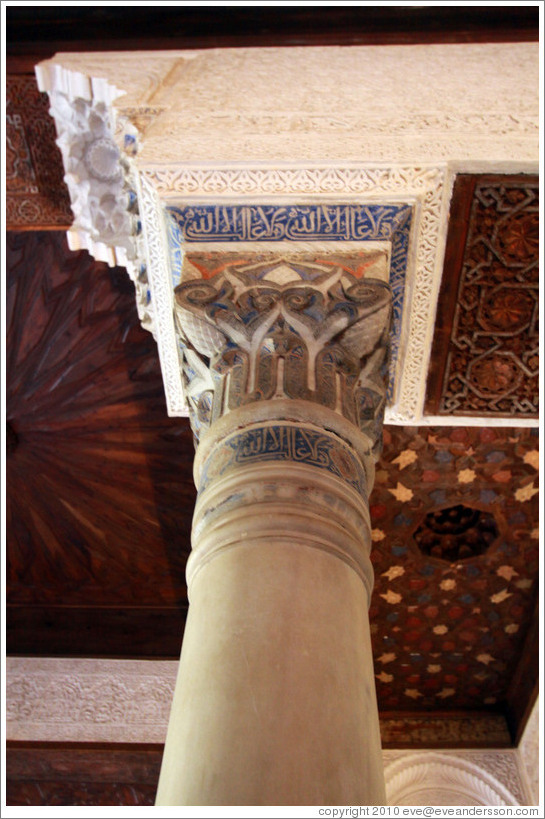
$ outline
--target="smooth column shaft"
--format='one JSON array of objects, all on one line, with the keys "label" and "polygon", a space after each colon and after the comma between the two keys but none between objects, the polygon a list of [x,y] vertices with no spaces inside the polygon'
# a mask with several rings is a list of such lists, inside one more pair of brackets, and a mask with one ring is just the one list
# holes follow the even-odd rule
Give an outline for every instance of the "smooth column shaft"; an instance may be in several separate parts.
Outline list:
[{"label": "smooth column shaft", "polygon": [[363,584],[354,570],[337,557],[309,547],[273,539],[266,545],[248,542],[213,558],[198,574],[192,584],[190,609],[157,800],[158,805],[296,805],[385,804],[381,751],[367,611],[368,600]]},{"label": "smooth column shaft", "polygon": [[157,799],[157,805],[373,805],[386,803],[368,616],[372,576],[366,468],[346,440],[314,425],[272,420],[248,425],[208,442],[197,459],[196,476],[200,489],[193,522],[193,551],[187,568],[190,605]]}]

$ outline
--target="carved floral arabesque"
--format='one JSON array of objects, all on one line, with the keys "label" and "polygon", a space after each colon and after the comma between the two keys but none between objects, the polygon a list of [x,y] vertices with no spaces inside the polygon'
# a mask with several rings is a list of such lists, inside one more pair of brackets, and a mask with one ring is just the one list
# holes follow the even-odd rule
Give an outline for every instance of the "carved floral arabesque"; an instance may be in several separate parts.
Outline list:
[{"label": "carved floral arabesque", "polygon": [[[526,87],[535,65],[534,51],[523,46],[477,46],[443,49],[441,60],[437,63],[438,48],[411,50],[416,66],[431,62],[444,76],[440,93],[436,86],[412,84],[407,91],[414,96],[413,110],[401,117],[401,132],[392,138],[390,125],[397,117],[398,108],[384,92],[384,81],[395,85],[395,74],[380,72],[376,49],[361,52],[358,59],[363,60],[365,83],[349,72],[342,75],[351,80],[343,87],[360,106],[369,93],[374,101],[373,123],[384,122],[388,133],[378,133],[372,152],[363,151],[372,128],[363,139],[358,136],[353,159],[365,154],[368,160],[399,162],[399,167],[380,168],[315,167],[246,167],[199,168],[194,165],[207,135],[197,134],[190,169],[153,168],[154,149],[163,154],[154,158],[163,162],[168,158],[168,145],[161,142],[161,129],[166,127],[169,105],[179,114],[191,109],[197,120],[199,116],[224,115],[231,90],[239,94],[241,77],[249,91],[262,80],[242,70],[252,55],[248,51],[175,53],[167,56],[173,58],[192,57],[182,64],[173,62],[159,84],[155,78],[152,92],[146,92],[133,109],[147,104],[147,116],[153,116],[153,106],[159,115],[156,123],[151,122],[149,136],[138,163],[163,199],[173,195],[300,194],[364,194],[380,197],[385,190],[403,199],[407,191],[419,199],[420,218],[414,228],[416,274],[410,286],[413,296],[411,325],[406,332],[405,364],[396,406],[387,411],[387,420],[394,423],[416,422],[421,415],[442,248],[442,227],[447,221],[446,204],[443,200],[445,168],[441,163],[453,157],[484,160],[516,157],[529,163],[535,159],[535,100]],[[314,138],[314,129],[322,124],[326,130],[358,124],[356,113],[343,120],[347,105],[322,120],[317,101],[307,96],[295,114],[288,111],[288,125],[303,128],[305,138]],[[327,61],[319,51],[296,50],[301,59],[311,58],[313,81],[330,84],[335,73],[334,63],[347,57],[337,49],[328,50]],[[218,106],[212,68],[218,58],[233,64],[232,84]],[[494,87],[502,92],[486,101],[473,85],[464,80],[465,72],[482,75],[483,70],[495,77]],[[274,60],[278,70],[270,75],[273,87],[293,56],[271,49],[260,51],[260,59]],[[101,64],[94,54],[90,56],[97,73],[117,83],[115,55]],[[506,81],[504,72],[495,70],[494,65],[505,65],[506,55],[512,53],[517,70]],[[431,144],[430,131],[442,131],[437,142],[443,146],[435,158],[425,148]],[[381,49],[381,59],[399,67],[401,51]],[[242,107],[234,116],[254,116],[245,95],[237,97]],[[180,160],[180,131],[169,138],[176,162]],[[68,60],[71,66],[86,67],[86,57],[79,55]],[[476,140],[471,129],[484,132],[488,116],[496,124]],[[181,392],[168,399],[171,406],[184,406]],[[472,133],[470,141],[462,150],[460,132]],[[121,62],[130,86],[129,59],[125,56]],[[316,144],[321,152],[313,158],[323,157],[323,134],[319,134]],[[406,137],[414,131],[418,141],[425,129],[424,145]],[[454,56],[458,71],[449,71],[445,66]],[[430,167],[411,164],[416,159],[436,163]],[[456,93],[460,97],[461,105],[451,105]],[[206,159],[219,154],[206,148]],[[230,129],[222,128],[223,138],[230,137]],[[508,118],[504,113],[506,100],[510,101]],[[183,106],[186,92],[192,104]],[[264,157],[272,156],[268,142]],[[502,110],[497,108],[496,99],[502,99]],[[380,94],[373,90],[380,80]],[[338,142],[332,155],[338,157]],[[413,62],[402,67],[413,69]],[[297,151],[302,160],[306,152]],[[451,108],[445,112],[445,100]]]},{"label": "carved floral arabesque", "polygon": [[174,296],[170,279],[170,264],[168,256],[168,243],[162,206],[155,190],[145,178],[138,177],[138,188],[143,227],[143,245],[142,252],[146,260],[146,281],[149,286],[149,301],[153,306],[153,320],[152,331],[157,342],[168,414],[174,416],[187,415],[187,403],[183,387],[180,349],[174,321]]},{"label": "carved floral arabesque", "polygon": [[129,194],[125,185],[125,175],[129,165],[114,140],[115,122],[111,102],[119,93],[114,87],[98,88],[92,81],[80,76],[74,76],[59,67],[52,77],[43,65],[37,67],[37,77],[40,90],[48,91],[51,105],[50,112],[55,119],[58,135],[57,143],[62,153],[65,170],[65,180],[69,189],[74,217],[73,231],[87,240],[87,249],[99,260],[122,264],[125,260],[134,258],[136,249],[133,237],[136,232],[135,221],[129,213]]},{"label": "carved floral arabesque", "polygon": [[[37,669],[38,658],[21,659],[9,658],[6,709],[8,740],[59,741],[119,741],[121,737],[128,742],[164,742],[178,667],[177,661],[75,660],[45,660],[46,664],[58,662],[58,667]],[[423,735],[415,735],[415,744],[471,742],[475,735],[484,742],[498,735],[496,721],[479,718],[466,719],[460,732],[460,720],[411,718]],[[381,719],[382,740],[392,743],[389,733],[389,719]],[[385,751],[385,760],[390,759],[395,752]],[[134,671],[127,666],[134,662]]]},{"label": "carved floral arabesque", "polygon": [[[392,292],[393,317],[390,335],[390,383],[388,393],[388,403],[394,402],[400,337],[402,329],[413,206],[408,204],[375,203],[367,205],[351,203],[250,203],[192,204],[188,206],[169,204],[167,210],[173,279],[178,283],[182,277],[181,243],[185,250],[184,258],[187,269],[182,278],[194,278],[214,259],[223,265],[230,258],[250,253],[257,263],[267,244],[271,253],[294,258],[293,254],[310,262],[313,258],[323,264],[327,258],[332,265],[332,253],[351,249],[357,252],[359,261],[353,267],[347,256],[342,259],[334,253],[337,264],[344,265],[356,275],[382,279],[389,282]],[[390,247],[389,260],[387,256],[373,258],[370,252],[377,242]],[[205,254],[193,267],[195,242],[200,243]]]},{"label": "carved floral arabesque", "polygon": [[[379,117],[371,115],[363,116],[342,111],[337,114],[313,114],[285,112],[240,112],[236,113],[226,112],[178,114],[176,122],[184,132],[210,132],[217,128],[235,128],[254,134],[264,134],[290,132],[346,133],[367,131],[382,136],[402,134],[415,136],[424,134],[435,135],[439,132],[467,134],[469,127],[476,134],[489,135],[492,129],[495,134],[527,135],[538,136],[539,127],[535,116],[530,114],[483,113],[457,114],[437,112],[407,116],[404,112],[398,115]],[[123,106],[122,112],[131,116],[136,114],[145,107],[131,109]],[[153,110],[157,117],[165,108],[148,106],[149,113]]]},{"label": "carved floral arabesque", "polygon": [[[398,199],[406,195],[419,198],[420,221],[414,228],[417,239],[415,280],[411,288],[414,294],[411,325],[407,333],[403,372],[396,407],[388,413],[388,420],[395,422],[414,421],[420,417],[424,382],[429,352],[427,342],[433,321],[436,285],[434,281],[436,253],[440,251],[439,228],[441,219],[447,216],[441,213],[444,176],[444,169],[436,167],[416,168],[407,166],[394,168],[261,168],[226,169],[216,170],[193,168],[180,171],[158,170],[146,175],[162,199],[174,190],[185,195],[199,193],[219,195],[281,193],[342,194],[366,194],[374,198],[395,195]],[[167,400],[171,408],[184,406],[184,398],[176,379],[169,376],[164,380],[168,391]],[[57,86],[67,94],[71,83],[58,81],[50,82],[51,88]],[[160,319],[155,316],[158,325],[171,327],[171,318],[166,316]],[[147,240],[149,246],[152,234],[148,229]],[[134,276],[137,287],[139,271]],[[73,72],[66,71],[66,76],[73,76]]]},{"label": "carved floral arabesque", "polygon": [[[315,47],[243,48],[96,53],[60,53],[55,59],[71,70],[105,78],[110,82],[133,89],[138,102],[170,103],[181,111],[187,111],[187,102],[192,102],[192,109],[211,112],[223,109],[233,110],[233,102],[239,101],[238,111],[255,112],[256,96],[262,93],[264,85],[271,91],[260,110],[323,113],[323,101],[308,91],[320,91],[327,97],[331,111],[350,111],[349,103],[361,110],[370,100],[376,103],[370,114],[395,114],[402,99],[407,102],[405,112],[424,111],[445,114],[504,111],[492,91],[502,94],[515,116],[525,112],[537,114],[538,102],[534,95],[538,82],[539,49],[536,43],[468,43],[401,46]],[[490,81],[490,93],[483,93],[483,88],[467,83],[479,77]],[[292,94],[288,109],[285,93],[288,87]],[[399,89],[400,76],[406,79],[405,85]],[[141,68],[140,74],[134,77],[135,67]],[[224,69],[223,75],[218,77],[218,69]],[[172,77],[178,70],[183,76]],[[436,83],[428,80],[433,73]],[[345,80],[339,88],[339,77]]]},{"label": "carved floral arabesque", "polygon": [[[515,163],[533,163],[538,146],[537,134],[530,136],[517,131],[508,135],[508,148],[505,144],[505,135],[492,132],[475,137],[470,135],[471,118],[467,118],[466,133],[448,133],[448,137],[437,136],[436,132],[397,135],[390,132],[364,135],[360,132],[337,132],[329,128],[325,134],[305,131],[302,135],[282,130],[277,133],[246,137],[242,130],[237,139],[225,140],[222,153],[225,165],[235,163],[240,155],[251,155],[258,162],[289,163],[293,157],[292,141],[296,136],[298,145],[297,156],[300,161],[318,163],[338,152],[338,144],[342,141],[344,162],[358,162],[364,156],[369,163],[405,164],[415,157],[419,165],[447,163],[455,156],[466,162],[480,162],[486,167],[492,158],[513,168]],[[182,141],[176,137],[179,127],[176,119],[171,126],[172,132],[155,138],[144,162],[152,166],[157,160],[153,158],[162,155],[166,164],[175,165],[182,151],[196,163],[207,163],[210,157],[217,155],[217,137],[206,132],[185,135]],[[225,123],[226,133],[229,134],[229,124]]]},{"label": "carved floral arabesque", "polygon": [[368,162],[433,163],[449,160],[535,160],[538,146],[538,82],[537,49],[530,44],[467,44],[446,46],[326,48],[233,49],[198,52],[181,75],[175,90],[167,86],[154,97],[166,107],[158,122],[150,130],[143,154],[144,162],[178,163],[180,155],[191,157],[193,163],[207,162],[211,156],[226,165],[244,156],[264,162],[299,161],[317,162],[326,157],[356,161],[364,157]]},{"label": "carved floral arabesque", "polygon": [[[44,63],[35,68],[40,90],[48,92],[51,105],[50,112],[55,120],[58,135],[57,144],[61,150],[74,219],[68,238],[71,249],[86,249],[98,260],[127,267],[137,291],[137,304],[143,325],[151,329],[151,317],[144,315],[146,302],[146,274],[139,261],[141,249],[137,237],[141,229],[137,198],[134,188],[135,180],[128,153],[120,149],[114,137],[116,126],[112,101],[121,93],[114,86],[65,70],[61,66]],[[126,133],[127,145],[131,150],[135,145],[134,129],[128,128]]]},{"label": "carved floral arabesque", "polygon": [[67,669],[63,660],[46,659],[42,660],[9,658],[6,717],[10,739],[53,740],[119,741],[121,734],[124,741],[164,742],[178,665],[174,662],[162,661],[109,661],[82,660],[73,662],[72,667]]}]

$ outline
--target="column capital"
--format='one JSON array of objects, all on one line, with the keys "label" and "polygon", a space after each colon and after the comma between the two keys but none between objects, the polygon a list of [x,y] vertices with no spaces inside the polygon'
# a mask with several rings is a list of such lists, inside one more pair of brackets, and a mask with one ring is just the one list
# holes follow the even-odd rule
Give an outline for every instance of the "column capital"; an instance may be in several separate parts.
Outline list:
[{"label": "column capital", "polygon": [[[296,261],[279,255],[276,259],[253,263],[242,258],[239,263],[231,263],[211,278],[186,281],[177,287],[175,295],[176,318],[184,350],[183,370],[193,429],[197,439],[214,424],[232,412],[267,405],[269,418],[285,418],[292,401],[296,402],[300,416],[308,404],[324,408],[331,423],[349,424],[358,428],[368,439],[368,452],[378,449],[387,388],[388,342],[391,318],[391,292],[387,283],[378,279],[359,279],[341,267]],[[308,420],[316,421],[316,411],[310,406]]]}]

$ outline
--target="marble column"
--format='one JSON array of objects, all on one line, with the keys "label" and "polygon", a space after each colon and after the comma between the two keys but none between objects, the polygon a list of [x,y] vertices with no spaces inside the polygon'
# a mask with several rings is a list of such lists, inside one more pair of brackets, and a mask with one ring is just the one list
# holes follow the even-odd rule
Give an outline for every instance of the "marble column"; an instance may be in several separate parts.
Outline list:
[{"label": "marble column", "polygon": [[157,797],[157,805],[377,805],[386,803],[368,616],[373,574],[369,556],[371,542],[368,497],[372,487],[385,401],[391,295],[387,283],[357,278],[340,267],[320,268],[283,259],[260,264],[232,264],[210,279],[184,282],[176,291],[177,318],[184,347],[184,374],[196,440],[195,479],[199,493],[194,516],[192,550],[187,570],[190,605]]}]

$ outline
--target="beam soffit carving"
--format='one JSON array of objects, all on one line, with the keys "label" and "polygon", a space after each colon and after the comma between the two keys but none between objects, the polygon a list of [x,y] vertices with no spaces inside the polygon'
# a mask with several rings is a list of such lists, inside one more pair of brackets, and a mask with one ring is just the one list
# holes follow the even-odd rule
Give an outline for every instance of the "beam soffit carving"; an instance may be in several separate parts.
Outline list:
[{"label": "beam soffit carving", "polygon": [[[537,169],[538,143],[537,44],[473,44],[433,46],[265,49],[222,49],[206,51],[92,54],[64,54],[37,66],[38,87],[50,93],[75,219],[69,238],[72,249],[87,248],[97,259],[126,266],[135,284],[140,320],[157,338],[169,415],[188,414],[180,371],[180,350],[174,319],[173,284],[177,283],[171,216],[177,221],[185,251],[190,245],[178,215],[194,207],[217,209],[346,208],[403,208],[410,209],[397,308],[394,297],[393,383],[384,420],[390,423],[414,424],[437,423],[437,418],[423,416],[423,402],[443,259],[451,189],[456,171],[532,172]],[[385,236],[368,232],[365,241],[387,238],[393,260],[398,229]],[[456,418],[456,423],[489,424],[497,419]],[[311,240],[331,237],[325,229]]]}]

